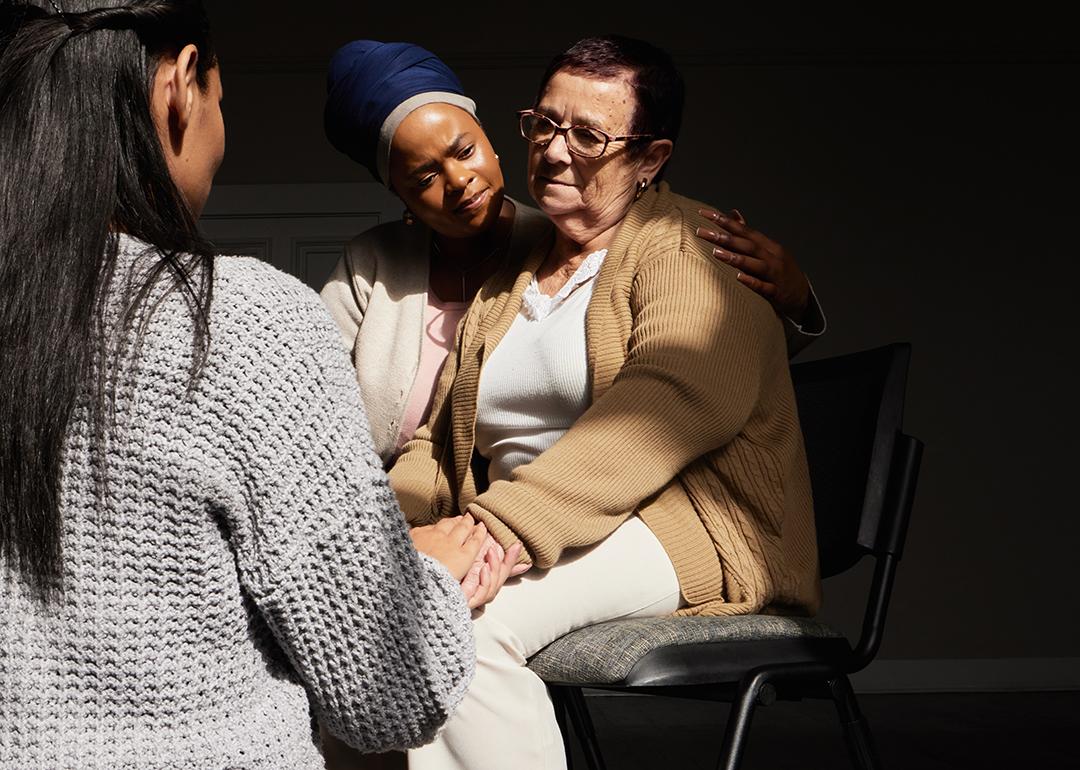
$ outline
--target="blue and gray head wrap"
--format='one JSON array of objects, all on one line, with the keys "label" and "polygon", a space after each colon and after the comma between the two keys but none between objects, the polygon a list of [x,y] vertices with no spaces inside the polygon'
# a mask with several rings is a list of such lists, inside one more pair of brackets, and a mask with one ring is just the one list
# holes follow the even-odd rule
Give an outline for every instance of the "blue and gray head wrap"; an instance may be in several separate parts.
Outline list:
[{"label": "blue and gray head wrap", "polygon": [[383,43],[366,39],[349,43],[338,50],[331,61],[327,86],[328,95],[324,115],[325,133],[334,147],[365,167],[388,187],[390,147],[394,132],[407,115],[420,106],[434,102],[456,105],[476,118],[475,103],[464,95],[461,83],[451,70],[436,56],[422,47],[405,43]]}]

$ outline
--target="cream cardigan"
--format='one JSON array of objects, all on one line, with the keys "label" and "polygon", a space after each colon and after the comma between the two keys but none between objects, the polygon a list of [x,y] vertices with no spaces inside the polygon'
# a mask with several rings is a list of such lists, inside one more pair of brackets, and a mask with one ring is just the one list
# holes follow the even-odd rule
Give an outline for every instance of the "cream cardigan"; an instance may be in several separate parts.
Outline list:
[{"label": "cream cardigan", "polygon": [[518,271],[509,266],[487,283],[467,313],[436,389],[431,419],[407,446],[389,475],[403,509],[414,524],[467,510],[482,520],[505,547],[520,539],[535,567],[550,568],[566,549],[600,542],[635,511],[653,531],[673,561],[690,614],[739,614],[763,611],[813,614],[821,600],[810,486],[790,375],[783,326],[768,303],[735,280],[735,270],[711,258],[710,247],[695,237],[695,227],[709,223],[696,213],[701,204],[676,195],[663,183],[634,204],[612,242],[589,305],[586,327],[592,405],[556,445],[484,492],[473,471],[476,395],[481,367],[520,311],[521,295],[550,247],[550,238],[538,244]]},{"label": "cream cardigan", "polygon": [[[367,418],[377,452],[385,464],[393,455],[403,416],[420,359],[429,276],[430,229],[418,223],[410,226],[398,221],[377,226],[353,238],[321,292],[321,297],[337,324],[355,367]],[[515,214],[507,262],[520,265],[533,246],[549,232],[550,224],[544,214],[514,200]]]}]

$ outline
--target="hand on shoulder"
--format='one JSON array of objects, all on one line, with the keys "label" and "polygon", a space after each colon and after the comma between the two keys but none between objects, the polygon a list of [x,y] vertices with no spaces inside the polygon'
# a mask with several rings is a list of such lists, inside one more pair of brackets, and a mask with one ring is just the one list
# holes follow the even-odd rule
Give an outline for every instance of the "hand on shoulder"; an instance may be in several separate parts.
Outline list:
[{"label": "hand on shoulder", "polygon": [[779,314],[800,323],[810,303],[810,284],[792,254],[781,245],[760,232],[748,226],[742,214],[734,208],[729,216],[711,209],[702,209],[698,212],[713,223],[711,228],[697,227],[697,236],[713,245],[712,253],[714,257],[738,270],[737,280],[769,300]]}]

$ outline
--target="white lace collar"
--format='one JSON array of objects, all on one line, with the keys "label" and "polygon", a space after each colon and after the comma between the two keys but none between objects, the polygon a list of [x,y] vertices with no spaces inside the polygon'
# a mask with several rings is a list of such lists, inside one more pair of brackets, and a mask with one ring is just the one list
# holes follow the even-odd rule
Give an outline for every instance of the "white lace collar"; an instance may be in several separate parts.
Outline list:
[{"label": "white lace collar", "polygon": [[530,321],[540,321],[546,318],[553,312],[573,293],[575,289],[593,279],[599,272],[608,250],[604,248],[591,253],[584,259],[574,273],[554,296],[549,296],[541,293],[535,275],[523,294],[522,301],[522,312]]}]

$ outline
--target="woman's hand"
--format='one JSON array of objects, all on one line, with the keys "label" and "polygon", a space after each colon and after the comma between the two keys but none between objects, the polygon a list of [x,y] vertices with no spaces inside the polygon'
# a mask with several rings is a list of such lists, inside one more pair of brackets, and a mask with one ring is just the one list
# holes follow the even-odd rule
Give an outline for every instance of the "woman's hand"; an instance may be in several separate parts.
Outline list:
[{"label": "woman's hand", "polygon": [[432,525],[411,528],[410,533],[416,550],[441,562],[459,582],[466,576],[482,549],[488,536],[486,526],[481,522],[477,523],[469,513],[462,516],[445,518]]},{"label": "woman's hand", "polygon": [[770,301],[779,313],[797,323],[801,323],[809,303],[810,293],[809,282],[798,266],[793,256],[782,246],[761,233],[748,227],[741,213],[734,208],[729,216],[711,209],[701,209],[698,213],[716,223],[714,228],[698,227],[696,235],[714,245],[713,255],[718,259],[738,269],[738,280]]},{"label": "woman's hand", "polygon": [[462,582],[462,589],[468,601],[468,607],[475,608],[483,605],[493,600],[504,583],[510,577],[522,574],[530,568],[528,564],[516,564],[522,549],[521,543],[516,543],[506,552],[489,534],[480,552]]}]

